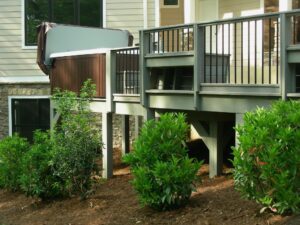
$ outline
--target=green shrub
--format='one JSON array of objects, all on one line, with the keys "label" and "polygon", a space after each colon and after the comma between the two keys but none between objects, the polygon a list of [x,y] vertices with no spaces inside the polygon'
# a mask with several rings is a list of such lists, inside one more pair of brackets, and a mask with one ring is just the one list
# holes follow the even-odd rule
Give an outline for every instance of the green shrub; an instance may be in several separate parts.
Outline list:
[{"label": "green shrub", "polygon": [[247,198],[254,199],[273,210],[281,214],[289,211],[296,212],[300,210],[300,103],[293,101],[284,102],[280,101],[273,104],[271,108],[267,109],[260,108],[253,112],[246,113],[244,117],[244,125],[236,127],[239,137],[240,146],[234,149],[234,165],[235,169],[234,176],[236,188]]},{"label": "green shrub", "polygon": [[21,174],[21,163],[23,155],[30,149],[29,144],[26,139],[20,137],[16,134],[11,137],[7,137],[3,139],[0,143],[0,187],[9,189],[14,191],[19,190],[19,178]]},{"label": "green shrub", "polygon": [[53,159],[54,171],[54,175],[60,177],[65,183],[65,191],[71,194],[76,193],[80,193],[83,198],[89,193],[91,186],[91,174],[97,170],[96,160],[99,155],[99,151],[102,147],[101,139],[99,131],[95,125],[95,117],[88,107],[89,102],[95,91],[95,85],[92,85],[90,79],[86,82],[85,82],[80,94],[80,98],[77,98],[75,93],[67,91],[57,91],[53,98],[57,106],[58,113],[61,113],[61,121],[54,129],[53,135],[54,151]]},{"label": "green shrub", "polygon": [[50,138],[49,132],[36,131],[34,134],[34,142],[29,151],[25,153],[25,154],[22,160],[22,174],[20,177],[20,182],[21,188],[27,195],[32,196],[39,197],[43,199],[47,199],[57,197],[62,195],[63,183],[58,177],[53,175],[52,159],[53,149],[53,144]]},{"label": "green shrub", "polygon": [[182,114],[175,114],[167,113],[162,115],[159,121],[151,120],[146,122],[141,131],[140,135],[134,144],[134,151],[123,158],[124,162],[130,164],[134,179],[132,183],[139,196],[140,201],[143,205],[147,205],[158,210],[166,210],[178,207],[186,203],[190,196],[194,188],[194,182],[196,178],[196,174],[201,164],[188,158],[187,149],[184,147],[188,126],[185,122],[185,116]]}]

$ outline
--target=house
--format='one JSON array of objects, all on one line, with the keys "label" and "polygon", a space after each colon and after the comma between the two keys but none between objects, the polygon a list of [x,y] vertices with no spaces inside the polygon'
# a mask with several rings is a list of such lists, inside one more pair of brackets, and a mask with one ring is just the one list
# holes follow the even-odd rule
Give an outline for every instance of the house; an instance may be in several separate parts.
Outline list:
[{"label": "house", "polygon": [[99,27],[120,28],[129,30],[135,36],[135,43],[138,43],[138,30],[143,28],[145,24],[153,27],[154,1],[148,1],[149,9],[144,17],[144,5],[143,1],[92,0],[86,1],[64,0],[65,1],[43,0],[1,0],[0,3],[0,105],[0,139],[15,132],[19,132],[23,136],[32,139],[32,131],[36,129],[48,129],[50,125],[49,114],[50,100],[49,102],[50,90],[49,78],[41,71],[36,63],[36,26],[43,21],[49,21],[66,24],[70,24],[84,26]]},{"label": "house", "polygon": [[[128,120],[130,115],[148,119],[167,111],[186,111],[193,130],[200,135],[209,149],[210,159],[210,177],[221,173],[224,147],[232,136],[229,127],[242,122],[242,114],[259,106],[266,106],[276,99],[298,98],[300,69],[299,28],[300,11],[289,12],[300,8],[299,0],[171,0],[115,1],[103,0],[102,23],[105,27],[129,29],[133,34],[139,47],[114,49],[106,52],[106,89],[105,96],[94,101],[91,108],[102,113],[102,123],[103,137],[106,148],[104,152],[104,176],[109,178],[112,174],[112,114],[122,115],[124,143],[128,143]],[[24,37],[17,35],[21,33],[21,23],[17,23],[22,7],[19,1],[5,1],[5,4],[16,4],[11,6],[1,7],[0,10],[17,10],[17,13],[10,12],[12,20],[6,18],[2,20],[15,24],[17,40],[12,43],[6,41],[8,37],[0,35],[2,45],[9,45],[0,50],[11,49],[12,53],[0,53],[0,57],[5,57],[7,64],[0,66],[2,83],[1,94],[1,120],[13,131],[13,121],[25,91],[29,91],[27,95],[36,95],[39,100],[50,95],[49,81],[44,81],[47,77],[40,72],[34,63],[35,48],[23,46],[16,47],[17,43],[24,41]],[[20,78],[24,71],[33,77],[26,83],[25,74]],[[13,33],[11,24],[5,26],[8,34]],[[11,121],[7,124],[7,108],[9,108]],[[20,62],[29,64],[28,71]],[[2,132],[8,130],[6,125]],[[15,103],[16,98],[19,102]]]}]

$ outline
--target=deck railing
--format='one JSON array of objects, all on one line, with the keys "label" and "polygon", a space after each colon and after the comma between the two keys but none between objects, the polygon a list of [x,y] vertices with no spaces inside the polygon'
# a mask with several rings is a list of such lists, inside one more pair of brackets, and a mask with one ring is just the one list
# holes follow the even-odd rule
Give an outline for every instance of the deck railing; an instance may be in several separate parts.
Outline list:
[{"label": "deck railing", "polygon": [[136,48],[131,48],[121,49],[116,51],[116,93],[119,94],[139,94],[139,81],[140,79],[139,74],[140,76],[139,67],[139,52],[140,52],[138,47],[134,47]]},{"label": "deck railing", "polygon": [[300,44],[300,10],[288,11],[290,12],[273,13],[244,17],[194,24],[172,26],[149,29],[142,31],[143,43],[143,54],[149,57],[168,55],[179,55],[183,56],[182,52],[193,54],[198,63],[198,67],[194,67],[194,75],[199,76],[198,83],[246,85],[280,85],[282,77],[286,72],[285,66],[287,62],[285,58],[284,59],[287,45]]},{"label": "deck railing", "polygon": [[163,28],[157,28],[150,31],[148,33],[150,37],[149,39],[149,43],[144,43],[149,45],[150,55],[151,53],[156,54],[174,52],[186,52],[193,51],[194,49],[193,32],[194,34],[193,25],[181,25],[179,26],[175,26]]},{"label": "deck railing", "polygon": [[279,18],[279,14],[268,15],[248,18],[240,18],[209,23],[201,24],[197,25],[204,30],[205,42],[205,74],[202,80],[203,83],[218,83],[241,84],[279,84],[279,69],[280,37],[279,33],[280,27]]}]

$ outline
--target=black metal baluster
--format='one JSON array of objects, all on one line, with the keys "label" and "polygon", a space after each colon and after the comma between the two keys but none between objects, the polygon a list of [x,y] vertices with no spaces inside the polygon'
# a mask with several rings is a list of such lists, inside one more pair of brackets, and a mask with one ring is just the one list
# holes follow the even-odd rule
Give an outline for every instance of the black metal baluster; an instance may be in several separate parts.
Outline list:
[{"label": "black metal baluster", "polygon": [[169,34],[170,30],[167,30],[167,50],[169,53],[169,45],[170,47],[169,38]]},{"label": "black metal baluster", "polygon": [[216,70],[215,68],[216,72],[216,83],[218,83],[218,26],[216,23],[215,27],[216,25],[216,34],[215,32],[216,36],[216,54],[215,59],[216,57]]},{"label": "black metal baluster", "polygon": [[271,35],[272,37],[271,32],[271,28],[272,20],[273,19],[269,18],[269,84],[271,84]]},{"label": "black metal baluster", "polygon": [[243,32],[244,34],[243,29],[243,22],[241,22],[241,81],[242,85],[244,83],[243,78]]},{"label": "black metal baluster", "polygon": [[119,93],[119,62],[118,51],[116,51],[116,93]]},{"label": "black metal baluster", "polygon": [[276,84],[280,83],[279,82],[279,19],[277,16],[277,23],[276,27],[277,25],[276,38],[276,44],[277,42],[276,46],[277,44],[276,51]]},{"label": "black metal baluster", "polygon": [[179,50],[179,31],[181,30],[177,29],[177,53]]},{"label": "black metal baluster", "polygon": [[186,50],[185,49],[185,47],[184,44],[185,46],[184,41],[184,28],[182,28],[182,51]]},{"label": "black metal baluster", "polygon": [[224,24],[222,24],[222,83],[224,83]]},{"label": "black metal baluster", "polygon": [[157,33],[157,43],[158,41],[157,46],[157,51],[159,55],[160,52],[160,39],[159,30]]},{"label": "black metal baluster", "polygon": [[165,31],[162,31],[162,53],[166,52],[165,51]]},{"label": "black metal baluster", "polygon": [[264,84],[264,34],[265,30],[264,21],[262,18],[262,32],[263,30],[262,35],[262,84]]},{"label": "black metal baluster", "polygon": [[189,51],[189,41],[190,35],[189,37],[190,33],[190,30],[188,26],[187,31],[187,51]]},{"label": "black metal baluster", "polygon": [[248,23],[248,85],[250,82],[250,67],[251,69],[250,64],[250,26],[251,24],[249,20]]},{"label": "black metal baluster", "polygon": [[210,71],[210,83],[212,83],[212,25],[210,25],[210,69],[209,67]]},{"label": "black metal baluster", "polygon": [[231,30],[230,32],[231,28],[230,23],[228,23],[228,52],[229,56],[228,63],[229,68],[228,75],[228,79],[230,84],[231,78],[231,73],[230,68],[231,70],[230,66],[231,67],[230,63],[231,53],[231,48],[230,50],[231,46],[231,42],[230,44],[231,40]]},{"label": "black metal baluster", "polygon": [[204,83],[206,83],[206,28],[207,28],[205,25],[204,30],[204,75],[203,73],[204,79]]},{"label": "black metal baluster", "polygon": [[237,82],[237,29],[236,22],[234,22],[234,79],[236,85]]},{"label": "black metal baluster", "polygon": [[255,63],[254,61],[255,65],[255,82],[253,83],[257,84],[257,20],[255,20],[255,38],[254,42],[255,46],[255,52],[254,59]]},{"label": "black metal baluster", "polygon": [[137,58],[136,62],[137,74],[137,94],[141,93],[140,92],[140,81],[139,83],[140,77],[140,72],[139,63],[139,59],[140,51],[138,47],[137,52]]},{"label": "black metal baluster", "polygon": [[172,52],[174,52],[174,29],[172,29]]},{"label": "black metal baluster", "polygon": [[127,68],[128,60],[127,56],[128,58],[127,54],[127,50],[123,51],[125,52],[125,58],[124,71],[125,87],[124,87],[126,95],[128,92],[128,88],[127,90],[128,85],[127,81],[128,79],[128,75],[126,70]]}]

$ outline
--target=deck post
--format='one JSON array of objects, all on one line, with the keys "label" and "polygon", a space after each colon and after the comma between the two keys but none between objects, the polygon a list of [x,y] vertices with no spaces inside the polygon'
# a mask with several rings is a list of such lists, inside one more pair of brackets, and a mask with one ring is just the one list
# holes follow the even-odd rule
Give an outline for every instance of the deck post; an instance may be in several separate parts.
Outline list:
[{"label": "deck post", "polygon": [[144,122],[145,122],[147,121],[155,118],[155,111],[152,109],[148,108],[144,108]]},{"label": "deck post", "polygon": [[[235,126],[242,125],[244,124],[244,122],[243,118],[244,114],[242,113],[236,113],[235,116]],[[238,134],[236,130],[235,132],[235,147],[238,147],[239,145]]]},{"label": "deck post", "polygon": [[106,52],[106,74],[105,78],[106,86],[106,108],[107,112],[114,112],[113,95],[113,93],[116,93],[116,53],[112,50],[110,50]]},{"label": "deck post", "polygon": [[287,93],[291,91],[291,89],[290,91],[292,85],[291,81],[292,79],[291,75],[290,66],[288,63],[287,46],[291,44],[291,21],[287,19],[287,14],[285,13],[281,13],[280,16],[280,72],[281,90],[282,100],[286,100],[287,97]]},{"label": "deck post", "polygon": [[221,128],[220,124],[216,121],[212,121],[210,122],[209,123],[209,137],[207,143],[208,141],[209,155],[209,177],[212,178],[216,176],[221,175],[222,171],[223,161],[223,151],[221,137]]},{"label": "deck post", "polygon": [[141,76],[140,83],[140,95],[141,103],[144,107],[148,107],[150,105],[149,104],[147,96],[146,91],[148,88],[149,90],[150,80],[149,70],[146,68],[145,55],[149,53],[150,49],[149,48],[150,38],[150,34],[145,32],[146,31],[140,31],[140,69],[140,78]]},{"label": "deck post", "polygon": [[50,130],[53,130],[56,124],[59,119],[60,115],[60,113],[59,113],[54,109],[56,108],[55,105],[54,101],[50,99]]},{"label": "deck post", "polygon": [[140,116],[135,116],[135,136],[134,134],[135,138],[136,139],[137,139],[139,135],[142,124],[142,119],[141,121]]},{"label": "deck post", "polygon": [[203,125],[200,121],[194,120],[193,119],[192,123],[195,129],[201,137],[203,141],[209,150],[209,177],[212,178],[221,174],[222,173],[223,157],[223,146],[224,142],[222,137],[223,129],[222,124],[217,121],[210,121],[207,123],[208,127],[203,126]]},{"label": "deck post", "polygon": [[205,27],[204,26],[200,27],[198,24],[194,24],[194,73],[193,80],[194,100],[194,107],[196,110],[199,109],[199,88],[200,86],[201,78],[205,76],[205,67],[204,69],[205,61],[204,63],[205,57],[205,40],[204,31]]},{"label": "deck post", "polygon": [[106,112],[102,113],[102,141],[104,146],[102,151],[103,169],[102,174],[103,178],[111,178],[113,175],[113,154],[112,135],[112,114],[110,113],[104,113]]},{"label": "deck post", "polygon": [[122,115],[122,154],[123,156],[128,153],[129,153],[130,148],[130,144],[129,131],[130,131],[129,126],[129,115]]}]

